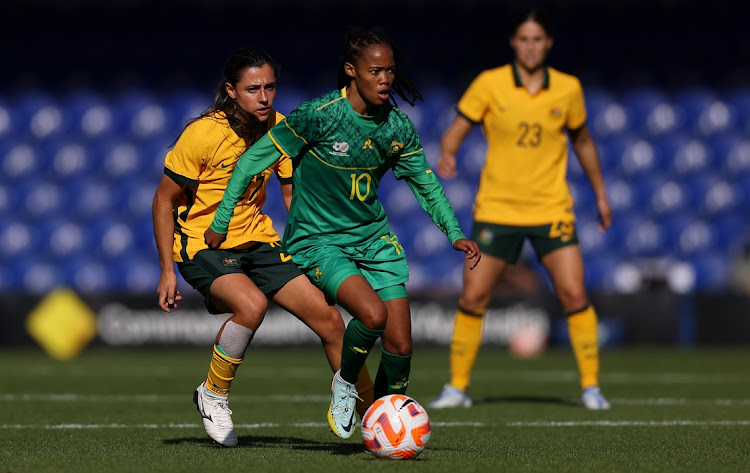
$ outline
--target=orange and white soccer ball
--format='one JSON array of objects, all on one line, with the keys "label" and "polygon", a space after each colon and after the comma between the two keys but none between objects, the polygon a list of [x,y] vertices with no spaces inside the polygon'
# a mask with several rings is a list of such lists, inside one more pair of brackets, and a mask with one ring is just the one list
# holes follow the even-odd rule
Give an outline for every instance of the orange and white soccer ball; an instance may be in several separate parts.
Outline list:
[{"label": "orange and white soccer ball", "polygon": [[391,394],[378,399],[370,406],[362,418],[361,429],[365,447],[376,457],[396,459],[412,459],[418,456],[428,444],[431,434],[431,428],[428,414],[422,406],[412,398],[402,394]]}]

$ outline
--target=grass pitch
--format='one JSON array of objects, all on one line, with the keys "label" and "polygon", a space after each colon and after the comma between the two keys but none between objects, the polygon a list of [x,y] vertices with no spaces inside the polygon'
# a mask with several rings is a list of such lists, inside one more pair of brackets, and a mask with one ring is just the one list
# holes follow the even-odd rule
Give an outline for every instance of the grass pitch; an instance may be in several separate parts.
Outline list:
[{"label": "grass pitch", "polygon": [[[0,394],[0,472],[254,472],[568,472],[750,472],[750,391],[749,348],[680,351],[675,349],[630,349],[602,351],[601,388],[614,407],[609,411],[592,412],[581,408],[572,354],[566,349],[552,350],[533,360],[514,360],[501,348],[485,348],[479,355],[471,392],[477,404],[470,409],[428,410],[432,423],[432,440],[417,461],[398,462],[376,459],[364,450],[359,433],[346,442],[332,435],[325,419],[331,375],[320,348],[250,349],[233,385],[230,401],[239,441],[238,449],[222,449],[208,440],[192,401],[192,390],[204,379],[210,358],[210,347],[190,349],[134,350],[95,349],[70,362],[54,362],[37,350],[0,351],[0,368],[4,381]],[[447,380],[448,348],[416,347],[409,394],[426,406]],[[367,360],[373,375],[376,369],[377,356]]]}]

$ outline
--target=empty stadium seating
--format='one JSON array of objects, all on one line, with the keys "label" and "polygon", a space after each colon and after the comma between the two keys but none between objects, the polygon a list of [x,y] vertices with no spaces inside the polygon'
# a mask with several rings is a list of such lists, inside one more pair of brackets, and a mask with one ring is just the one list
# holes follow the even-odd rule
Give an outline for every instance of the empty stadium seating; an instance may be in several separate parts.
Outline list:
[{"label": "empty stadium seating", "polygon": [[[151,199],[163,171],[164,155],[189,119],[201,113],[210,102],[211,96],[186,87],[162,96],[146,89],[125,89],[110,93],[82,88],[57,96],[34,88],[0,98],[0,206],[0,291],[44,291],[61,284],[83,292],[120,291],[153,292],[160,276],[151,226]],[[675,263],[675,277],[689,290],[717,290],[726,286],[732,253],[750,237],[750,89],[735,88],[727,91],[695,88],[667,92],[650,87],[613,91],[592,87],[587,93],[588,123],[598,147],[615,220],[609,232],[599,232],[594,198],[583,170],[571,153],[569,169],[570,188],[576,202],[579,235],[587,267],[586,285],[592,289],[626,292],[638,289],[646,262],[666,258]],[[410,290],[459,286],[461,259],[420,208],[407,185],[387,175],[378,191],[393,227],[409,255],[412,278]],[[459,154],[458,179],[443,181],[446,192],[467,235],[470,230],[472,205],[487,148],[479,128],[470,133]],[[440,136],[454,115],[456,91],[434,88],[425,93],[426,104],[406,109],[418,127],[429,162],[437,164]],[[267,209],[281,234],[287,215],[271,181]],[[311,94],[296,89],[279,94],[277,107],[285,113]]]}]

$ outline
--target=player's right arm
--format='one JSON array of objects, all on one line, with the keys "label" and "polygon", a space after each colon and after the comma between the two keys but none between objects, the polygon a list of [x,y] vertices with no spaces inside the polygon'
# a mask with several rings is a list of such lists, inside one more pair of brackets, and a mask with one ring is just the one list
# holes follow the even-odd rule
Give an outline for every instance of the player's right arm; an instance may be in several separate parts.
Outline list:
[{"label": "player's right arm", "polygon": [[178,183],[164,173],[156,190],[152,204],[152,215],[154,232],[161,270],[160,280],[157,289],[159,307],[166,312],[171,312],[171,308],[177,307],[176,301],[183,299],[177,288],[177,279],[174,268],[173,252],[174,236],[173,203],[177,197],[183,193],[186,185]]},{"label": "player's right arm", "polygon": [[218,248],[226,238],[230,222],[239,199],[248,187],[254,176],[262,172],[273,165],[282,155],[267,133],[251,147],[242,154],[236,165],[211,224],[204,234],[205,241],[210,248],[214,249]]},{"label": "player's right arm", "polygon": [[456,155],[461,145],[471,130],[474,124],[469,119],[458,113],[452,123],[443,135],[441,139],[441,152],[437,167],[437,171],[440,176],[444,178],[454,178],[457,176],[456,165]]}]

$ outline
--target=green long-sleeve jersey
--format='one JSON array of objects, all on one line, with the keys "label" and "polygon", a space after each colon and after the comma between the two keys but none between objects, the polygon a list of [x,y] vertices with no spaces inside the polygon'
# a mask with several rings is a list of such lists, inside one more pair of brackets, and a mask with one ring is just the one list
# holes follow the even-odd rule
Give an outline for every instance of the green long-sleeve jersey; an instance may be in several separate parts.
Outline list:
[{"label": "green long-sleeve jersey", "polygon": [[422,207],[452,243],[465,237],[439,182],[429,167],[414,125],[404,112],[386,103],[375,116],[364,116],[354,112],[343,88],[302,104],[240,157],[211,226],[217,233],[225,233],[239,198],[254,177],[285,155],[293,158],[293,195],[289,218],[284,234],[284,245],[291,254],[309,247],[323,244],[347,247],[356,246],[380,237],[390,232],[385,212],[377,194],[381,179],[388,170],[392,170],[396,178],[406,181]]}]

